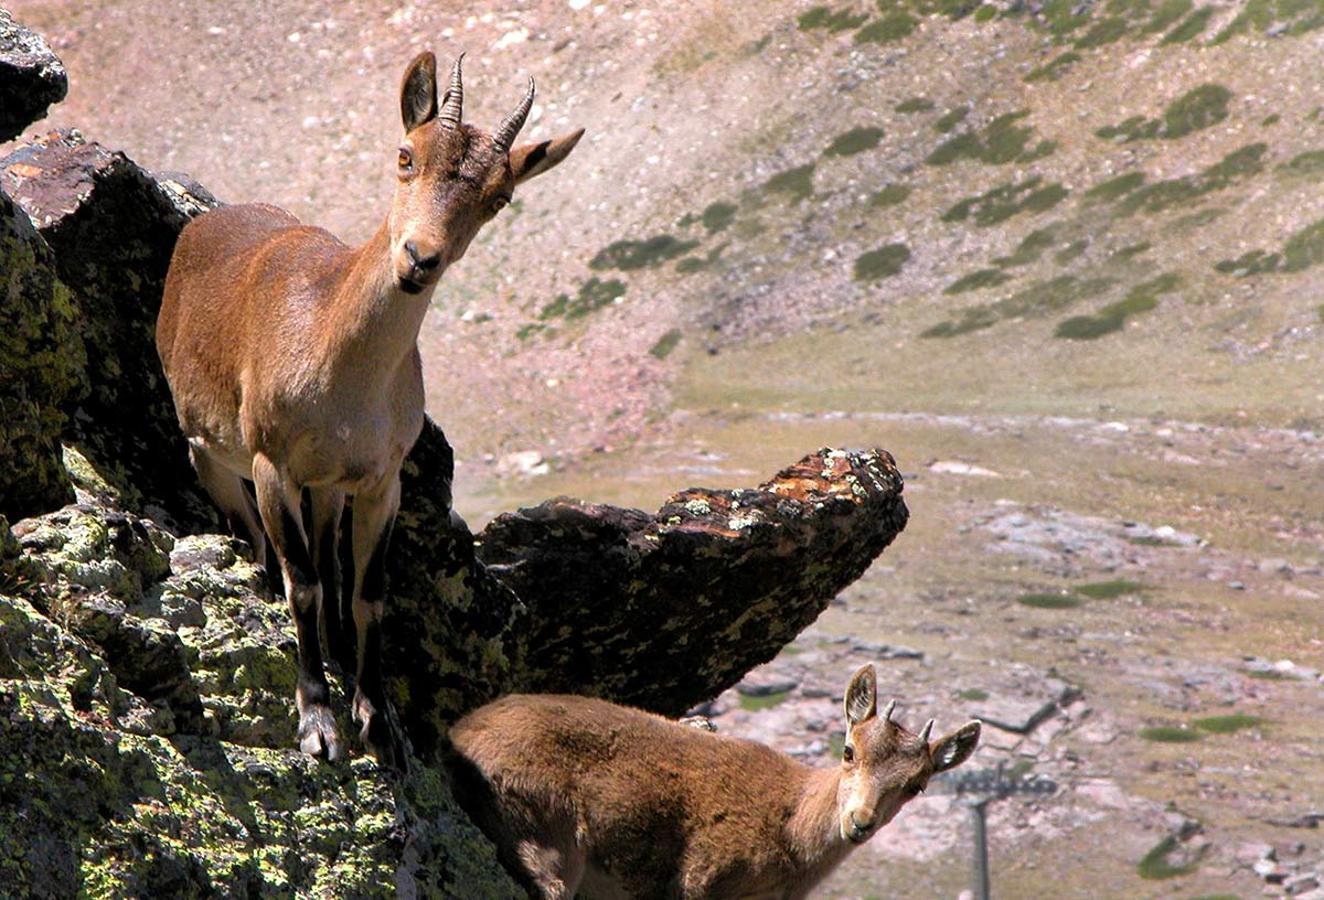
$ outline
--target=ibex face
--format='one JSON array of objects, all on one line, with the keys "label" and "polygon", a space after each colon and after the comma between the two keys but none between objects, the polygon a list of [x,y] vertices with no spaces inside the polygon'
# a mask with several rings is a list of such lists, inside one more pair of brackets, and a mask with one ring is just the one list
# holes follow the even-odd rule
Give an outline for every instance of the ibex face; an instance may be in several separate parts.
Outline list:
[{"label": "ibex face", "polygon": [[435,284],[449,265],[461,258],[478,230],[511,200],[514,186],[554,166],[568,155],[582,135],[582,129],[548,141],[510,148],[532,105],[534,90],[532,78],[521,104],[490,135],[461,122],[463,97],[460,56],[453,65],[450,83],[439,109],[437,101],[435,56],[427,51],[416,56],[405,73],[400,100],[405,136],[397,154],[398,182],[388,222],[394,283],[406,293],[417,294]]},{"label": "ibex face", "polygon": [[981,723],[973,721],[941,739],[929,742],[933,720],[929,720],[918,736],[890,719],[895,703],[891,702],[880,717],[877,712],[876,675],[872,665],[866,665],[854,675],[847,689],[844,702],[847,726],[838,799],[839,825],[842,838],[857,844],[864,842],[878,829],[890,822],[903,806],[922,792],[931,776],[959,765],[972,753],[978,742]]}]

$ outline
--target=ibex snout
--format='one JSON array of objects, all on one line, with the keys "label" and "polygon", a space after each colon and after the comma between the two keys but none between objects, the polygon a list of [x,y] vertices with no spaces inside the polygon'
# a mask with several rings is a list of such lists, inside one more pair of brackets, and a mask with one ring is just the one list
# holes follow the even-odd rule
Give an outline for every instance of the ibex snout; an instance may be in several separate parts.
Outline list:
[{"label": "ibex snout", "polygon": [[417,294],[432,284],[440,277],[442,270],[443,252],[434,245],[421,241],[410,239],[402,244],[398,278],[401,287],[406,293]]},{"label": "ibex snout", "polygon": [[859,807],[847,811],[841,822],[843,837],[852,842],[858,844],[865,842],[872,834],[876,828],[877,822],[876,811],[872,811]]}]

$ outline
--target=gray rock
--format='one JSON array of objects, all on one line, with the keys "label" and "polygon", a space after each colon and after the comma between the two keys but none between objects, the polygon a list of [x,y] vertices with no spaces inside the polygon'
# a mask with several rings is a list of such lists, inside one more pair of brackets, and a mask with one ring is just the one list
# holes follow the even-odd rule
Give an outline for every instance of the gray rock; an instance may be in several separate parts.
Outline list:
[{"label": "gray rock", "polygon": [[7,11],[0,9],[0,142],[8,141],[19,135],[30,124],[44,117],[49,106],[64,99],[67,93],[68,81],[64,67],[41,36],[17,23]]}]

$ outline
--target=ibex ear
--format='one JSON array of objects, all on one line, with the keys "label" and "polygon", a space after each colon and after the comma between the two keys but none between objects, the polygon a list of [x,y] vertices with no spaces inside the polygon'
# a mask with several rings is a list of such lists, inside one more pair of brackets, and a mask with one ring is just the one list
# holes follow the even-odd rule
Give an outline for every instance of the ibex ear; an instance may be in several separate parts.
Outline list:
[{"label": "ibex ear", "polygon": [[854,675],[846,690],[844,701],[845,714],[848,724],[853,726],[877,714],[876,674],[872,664],[862,666]]},{"label": "ibex ear", "polygon": [[935,773],[946,771],[963,763],[971,754],[977,746],[982,724],[976,720],[968,723],[956,731],[930,744],[929,750]]},{"label": "ibex ear", "polygon": [[424,51],[414,58],[407,70],[402,84],[401,101],[402,118],[406,134],[436,117],[438,111],[436,88],[436,57],[429,51]]},{"label": "ibex ear", "polygon": [[511,150],[509,154],[509,160],[516,184],[547,171],[557,165],[569,155],[585,132],[582,128],[549,140],[523,144]]}]

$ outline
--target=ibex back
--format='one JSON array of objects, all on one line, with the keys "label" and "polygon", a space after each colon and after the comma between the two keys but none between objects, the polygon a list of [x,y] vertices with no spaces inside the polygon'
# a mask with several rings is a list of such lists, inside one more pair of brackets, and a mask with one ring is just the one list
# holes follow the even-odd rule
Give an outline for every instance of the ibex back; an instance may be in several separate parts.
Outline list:
[{"label": "ibex back", "polygon": [[512,695],[476,710],[452,727],[456,796],[496,845],[505,864],[537,898],[643,898],[767,898],[802,898],[856,847],[865,842],[923,790],[931,776],[963,763],[977,746],[981,724],[974,722],[931,742],[932,719],[917,735],[891,719],[892,705],[878,715],[874,667],[866,666],[855,674],[845,694],[846,736],[841,766],[817,770],[754,742],[720,736],[600,700],[569,696]]},{"label": "ibex back", "polygon": [[[515,185],[556,165],[572,150],[583,131],[511,149],[533,101],[533,80],[520,104],[491,135],[462,123],[461,61],[457,58],[441,105],[437,102],[435,58],[425,52],[414,59],[404,77],[401,106],[405,135],[396,157],[397,183],[389,215],[366,244],[353,249],[322,229],[302,225],[289,213],[268,205],[228,206],[204,214],[184,228],[174,252],[157,327],[157,346],[198,476],[239,534],[251,542],[258,560],[266,559],[264,531],[278,562],[298,632],[298,741],[304,752],[334,759],[344,752],[330,708],[318,631],[346,674],[355,673],[353,712],[365,742],[382,762],[399,763],[400,746],[383,697],[379,634],[385,591],[385,555],[400,493],[399,466],[422,430],[424,396],[417,336],[434,287],[448,266],[460,258],[481,226],[509,202]],[[341,591],[337,552],[340,519],[347,494],[353,496],[353,583],[348,612]],[[311,502],[311,541],[300,509],[305,488]],[[241,480],[253,481],[255,503]]]}]

